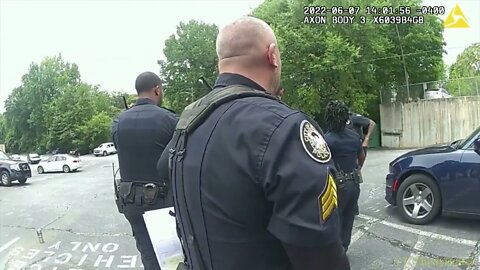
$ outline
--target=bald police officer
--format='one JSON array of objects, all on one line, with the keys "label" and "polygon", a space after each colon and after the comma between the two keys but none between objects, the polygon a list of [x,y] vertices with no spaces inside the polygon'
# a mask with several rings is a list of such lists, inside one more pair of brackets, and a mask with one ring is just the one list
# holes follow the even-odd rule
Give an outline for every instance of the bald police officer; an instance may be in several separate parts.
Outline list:
[{"label": "bald police officer", "polygon": [[338,194],[341,230],[341,237],[345,252],[349,248],[356,209],[360,192],[361,175],[360,171],[365,159],[365,156],[360,136],[352,130],[346,127],[346,123],[349,117],[348,108],[343,102],[337,101],[332,101],[327,104],[325,112],[325,122],[327,126],[327,132],[325,135],[325,139],[332,153],[332,158],[337,169],[337,181],[339,190]]},{"label": "bald police officer", "polygon": [[277,99],[281,70],[281,60],[276,38],[272,30],[263,20],[244,16],[220,30],[216,43],[220,74],[212,91],[201,99],[189,105],[182,114],[173,138],[159,162],[159,168],[166,167],[165,163],[170,163],[172,186],[174,190],[176,217],[180,226],[180,233],[187,258],[182,269],[203,270],[212,269],[287,270],[291,269],[320,270],[350,269],[348,260],[341,245],[339,234],[336,187],[332,174],[333,166],[330,151],[317,124],[301,112],[288,107]]},{"label": "bald police officer", "polygon": [[116,201],[119,209],[130,223],[145,270],[151,270],[160,269],[142,215],[145,211],[173,206],[172,193],[165,180],[161,178],[156,168],[157,161],[171,138],[178,120],[175,114],[157,106],[161,103],[163,95],[161,81],[157,75],[151,72],[144,72],[137,77],[135,85],[138,95],[138,99],[133,107],[124,112],[113,122],[112,129],[113,141],[118,152],[121,180],[119,187],[119,196]]}]

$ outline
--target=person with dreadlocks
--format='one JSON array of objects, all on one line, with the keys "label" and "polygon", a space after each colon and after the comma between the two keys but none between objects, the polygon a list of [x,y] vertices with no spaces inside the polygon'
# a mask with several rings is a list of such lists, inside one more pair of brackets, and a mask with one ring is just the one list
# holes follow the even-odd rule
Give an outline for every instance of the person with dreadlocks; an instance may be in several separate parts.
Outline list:
[{"label": "person with dreadlocks", "polygon": [[340,218],[340,228],[342,244],[346,252],[347,251],[351,240],[351,236],[355,215],[355,211],[360,192],[359,184],[362,182],[361,177],[360,170],[365,160],[365,153],[362,147],[362,141],[359,135],[352,130],[346,127],[349,116],[349,109],[342,101],[332,101],[327,104],[325,115],[325,121],[327,128],[327,132],[325,135],[325,140],[331,151],[333,161],[337,170],[336,180],[339,191],[338,194],[338,206]]}]

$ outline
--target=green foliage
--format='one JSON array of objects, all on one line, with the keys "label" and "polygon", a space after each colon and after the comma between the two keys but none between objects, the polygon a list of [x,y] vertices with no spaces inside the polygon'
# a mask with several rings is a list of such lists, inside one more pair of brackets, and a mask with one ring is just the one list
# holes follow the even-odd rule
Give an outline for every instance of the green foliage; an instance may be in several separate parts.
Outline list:
[{"label": "green foliage", "polygon": [[[303,6],[323,6],[332,7],[333,2],[324,0],[267,0],[254,11],[253,15],[268,22],[275,31],[282,55],[282,83],[286,89],[284,100],[294,107],[301,109],[321,122],[324,106],[329,100],[336,99],[342,100],[359,112],[374,114],[378,107],[380,91],[398,85],[404,84],[405,80],[400,44],[403,48],[410,83],[437,80],[442,74],[443,69],[442,54],[444,45],[442,32],[443,28],[441,21],[433,16],[425,16],[425,24],[411,25],[398,25],[399,36],[395,25],[374,25],[368,22],[364,26],[357,23],[350,25],[336,25],[331,23],[331,15],[328,15],[329,23],[325,25],[315,25],[303,24],[304,19]],[[360,15],[364,15],[366,6],[398,6],[398,2],[391,0],[360,1],[354,0],[336,0],[333,6],[361,6]],[[419,6],[421,2],[417,0],[411,0],[401,5]],[[369,19],[372,15],[366,15]]]},{"label": "green foliage", "polygon": [[89,120],[79,127],[78,131],[81,139],[77,140],[76,143],[80,149],[92,149],[105,142],[110,140],[111,135],[111,131],[112,117],[102,111],[101,113],[95,115]]},{"label": "green foliage", "polygon": [[204,23],[193,20],[187,23],[180,23],[177,28],[176,35],[171,35],[165,42],[165,47],[163,51],[167,61],[159,61],[161,69],[160,73],[162,78],[165,83],[165,97],[164,106],[172,109],[177,112],[183,111],[184,107],[208,92],[208,89],[198,80],[202,75],[212,84],[217,76],[217,58],[215,48],[215,43],[218,32],[217,26]]},{"label": "green foliage", "polygon": [[447,84],[447,88],[450,93],[454,95],[478,95],[480,86],[480,43],[474,43],[463,51],[462,53],[458,55],[456,62],[450,67],[449,74],[449,80]]},{"label": "green foliage", "polygon": [[56,57],[48,57],[39,64],[33,63],[26,74],[22,78],[22,85],[15,89],[5,103],[6,112],[0,119],[0,141],[5,140],[8,150],[14,152],[22,152],[35,151],[46,152],[58,147],[67,150],[77,149],[82,150],[88,150],[102,142],[110,141],[110,127],[112,120],[123,108],[116,101],[115,96],[103,91],[99,91],[97,86],[89,85],[80,81],[80,74],[76,65],[65,62],[60,55]]},{"label": "green foliage", "polygon": [[4,144],[5,142],[5,137],[6,133],[5,128],[5,119],[3,115],[4,114],[0,114],[0,144]]}]

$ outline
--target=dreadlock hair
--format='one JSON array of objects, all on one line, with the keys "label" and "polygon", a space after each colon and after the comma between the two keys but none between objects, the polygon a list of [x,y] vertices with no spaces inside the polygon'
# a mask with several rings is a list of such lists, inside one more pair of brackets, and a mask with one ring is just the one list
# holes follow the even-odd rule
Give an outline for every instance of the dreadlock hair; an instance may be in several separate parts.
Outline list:
[{"label": "dreadlock hair", "polygon": [[349,118],[349,110],[347,106],[343,102],[336,100],[329,102],[326,107],[324,118],[327,128],[327,130],[334,132],[340,132],[344,130],[347,122]]}]

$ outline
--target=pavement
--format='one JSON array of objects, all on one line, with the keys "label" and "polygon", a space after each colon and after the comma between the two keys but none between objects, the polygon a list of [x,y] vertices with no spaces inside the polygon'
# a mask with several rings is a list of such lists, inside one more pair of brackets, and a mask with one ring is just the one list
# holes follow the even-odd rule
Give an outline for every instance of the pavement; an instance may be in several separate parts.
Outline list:
[{"label": "pavement", "polygon": [[[16,183],[10,187],[0,186],[0,269],[56,270],[103,269],[143,269],[128,222],[118,213],[113,200],[112,163],[117,167],[116,155],[104,157],[82,156],[83,170],[72,173],[56,173],[37,175],[36,165],[32,165],[33,176],[23,186]],[[384,179],[388,169],[388,162],[406,151],[402,150],[370,150],[363,171],[364,181],[360,198],[360,214],[356,219],[352,239],[352,244],[348,252],[352,270],[398,269],[402,270],[425,269],[449,269],[480,270],[480,220],[457,219],[444,217],[439,217],[431,224],[419,226],[408,224],[401,220],[396,208],[388,205],[384,198],[385,183]],[[37,230],[41,231],[39,236]]]}]

